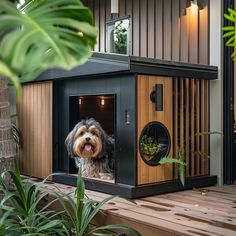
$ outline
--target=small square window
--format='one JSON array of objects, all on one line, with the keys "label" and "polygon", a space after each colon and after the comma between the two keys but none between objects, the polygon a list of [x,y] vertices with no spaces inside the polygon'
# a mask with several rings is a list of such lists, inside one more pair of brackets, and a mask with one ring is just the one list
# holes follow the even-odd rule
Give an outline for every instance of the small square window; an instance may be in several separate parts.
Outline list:
[{"label": "small square window", "polygon": [[111,21],[106,24],[106,52],[113,53],[130,55],[131,54],[131,50],[130,43],[131,45],[130,28],[130,18],[128,17],[120,19],[119,19],[112,21]]}]

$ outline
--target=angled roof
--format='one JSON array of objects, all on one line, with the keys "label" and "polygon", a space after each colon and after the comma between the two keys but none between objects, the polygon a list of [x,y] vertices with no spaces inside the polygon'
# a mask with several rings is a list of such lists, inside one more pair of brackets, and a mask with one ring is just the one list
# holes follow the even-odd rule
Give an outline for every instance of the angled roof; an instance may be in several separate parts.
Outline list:
[{"label": "angled roof", "polygon": [[103,74],[122,73],[132,73],[154,75],[167,76],[188,78],[205,79],[210,80],[217,79],[218,70],[217,67],[213,66],[194,64],[179,62],[170,61],[139,57],[123,55],[103,53],[96,53],[94,52],[91,58],[84,64],[73,69],[68,71],[60,69],[52,69],[48,70],[40,75],[36,80],[37,81],[51,80],[67,78],[75,78],[94,75],[98,76]]}]

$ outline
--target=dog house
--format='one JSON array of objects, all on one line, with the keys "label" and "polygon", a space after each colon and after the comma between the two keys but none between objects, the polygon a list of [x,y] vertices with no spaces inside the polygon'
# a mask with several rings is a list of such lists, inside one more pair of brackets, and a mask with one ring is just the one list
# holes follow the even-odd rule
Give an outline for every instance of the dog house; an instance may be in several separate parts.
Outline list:
[{"label": "dog house", "polygon": [[[20,160],[20,164],[23,174],[43,178],[52,173],[60,173],[52,177],[53,181],[71,185],[75,185],[77,172],[73,159],[69,158],[64,143],[66,136],[79,120],[92,117],[96,119],[107,133],[115,138],[115,180],[91,179],[85,179],[86,188],[89,189],[131,198],[135,198],[196,187],[201,187],[216,184],[216,176],[211,176],[209,170],[210,153],[208,136],[198,134],[209,131],[209,86],[210,80],[217,79],[217,71],[216,67],[166,61],[139,57],[94,53],[92,58],[85,64],[70,71],[54,70],[47,71],[35,81],[24,84],[22,99],[18,105],[19,127],[22,134],[23,144]],[[186,179],[184,188],[180,183],[178,169],[174,164],[158,164],[163,157],[180,158],[179,152],[184,153],[186,165],[185,167]]]}]

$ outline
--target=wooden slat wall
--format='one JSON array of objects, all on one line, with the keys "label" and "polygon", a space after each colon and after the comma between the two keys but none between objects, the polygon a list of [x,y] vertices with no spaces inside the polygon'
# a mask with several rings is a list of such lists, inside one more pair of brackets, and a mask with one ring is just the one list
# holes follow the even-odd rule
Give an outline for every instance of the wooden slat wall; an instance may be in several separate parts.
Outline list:
[{"label": "wooden slat wall", "polygon": [[18,122],[18,127],[22,137],[23,143],[20,156],[20,167],[23,174],[40,178],[44,178],[52,173],[52,82],[43,82],[41,83],[36,83],[32,84],[24,85],[22,91],[22,97],[19,104],[17,104]]},{"label": "wooden slat wall", "polygon": [[[209,131],[209,81],[191,79],[177,78],[173,78],[173,126],[173,156],[178,158],[178,150],[183,150],[186,154],[186,176],[209,175],[209,135],[198,135]],[[178,178],[178,171],[176,167],[174,169],[174,178]]]},{"label": "wooden slat wall", "polygon": [[[170,78],[155,76],[138,75],[137,82],[138,100],[137,109],[138,119],[137,123],[138,127],[138,137],[139,137],[145,125],[153,121],[158,121],[164,124],[167,128],[170,134],[171,138],[171,144],[173,137],[172,110],[172,98],[170,95],[170,91],[172,91],[172,79]],[[172,179],[173,177],[172,165],[167,165],[151,166],[146,164],[142,159],[138,152],[138,184],[143,184],[164,181]],[[163,84],[163,99],[164,103],[163,107],[163,111],[155,111],[155,105],[150,100],[150,94],[153,90],[156,84]],[[172,145],[169,155],[172,156]]]},{"label": "wooden slat wall", "polygon": [[[173,78],[173,155],[176,155],[177,157],[178,151],[178,141],[179,137],[178,134],[179,116],[178,97],[180,96],[178,90],[178,80],[177,78]],[[178,176],[178,169],[176,165],[174,171],[174,176],[172,177],[177,178]]]},{"label": "wooden slat wall", "polygon": [[146,57],[171,60],[197,63],[204,64],[208,64],[209,60],[208,45],[209,37],[208,14],[208,4],[209,0],[206,0],[207,4],[202,10],[195,11],[191,9],[186,9],[186,15],[183,14],[186,0],[119,0],[119,14],[110,14],[110,0],[84,0],[84,2],[93,12],[95,24],[99,29],[98,43],[95,48],[95,51],[105,52],[105,22],[111,19],[116,19],[123,16],[131,16],[132,26],[132,55]]}]

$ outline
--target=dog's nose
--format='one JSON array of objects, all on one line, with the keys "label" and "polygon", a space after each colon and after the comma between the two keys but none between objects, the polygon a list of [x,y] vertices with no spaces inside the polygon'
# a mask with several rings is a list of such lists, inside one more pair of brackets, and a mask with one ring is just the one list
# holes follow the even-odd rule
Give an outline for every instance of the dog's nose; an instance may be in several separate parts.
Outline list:
[{"label": "dog's nose", "polygon": [[91,138],[90,137],[86,137],[85,139],[88,143],[89,142]]}]

